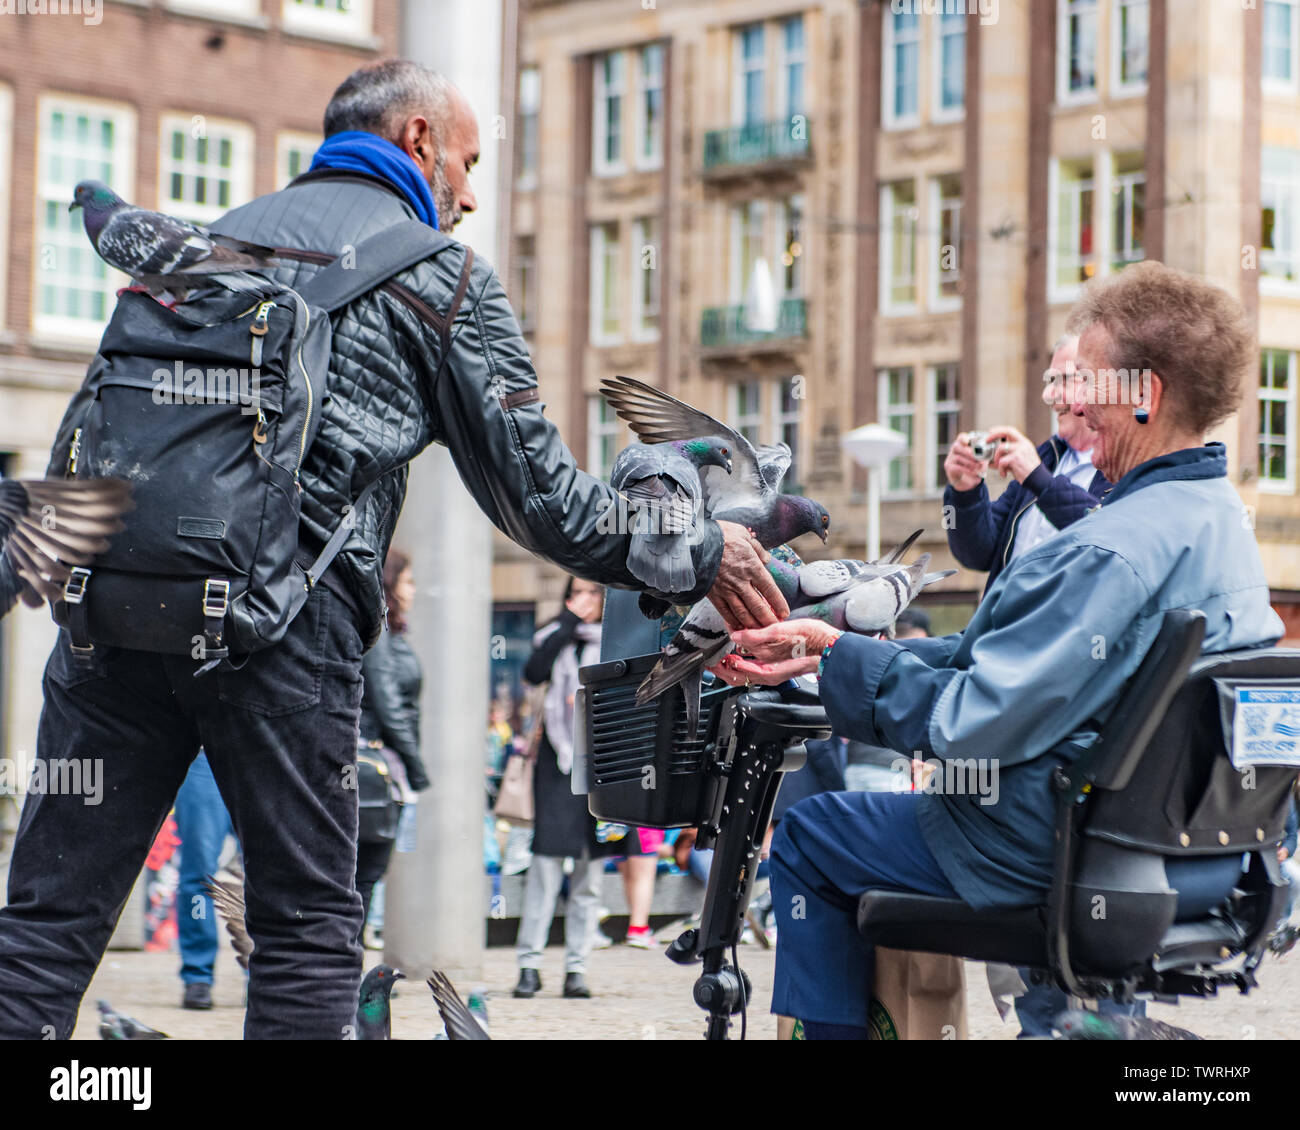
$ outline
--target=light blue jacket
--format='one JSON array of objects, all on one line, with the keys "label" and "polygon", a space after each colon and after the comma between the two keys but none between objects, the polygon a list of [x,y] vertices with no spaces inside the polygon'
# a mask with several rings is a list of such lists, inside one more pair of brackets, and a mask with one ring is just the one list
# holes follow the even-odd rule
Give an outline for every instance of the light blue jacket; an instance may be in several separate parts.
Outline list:
[{"label": "light blue jacket", "polygon": [[959,794],[932,792],[920,798],[919,821],[928,844],[955,890],[974,908],[1040,903],[1050,883],[1055,797],[1050,784],[1054,767],[1071,762],[1092,743],[1155,638],[1166,610],[1199,609],[1208,617],[1203,653],[1272,645],[1284,631],[1270,605],[1268,587],[1248,512],[1228,481],[1224,446],[1213,444],[1153,459],[1123,476],[1096,510],[1011,563],[990,589],[963,634],[902,644],[845,635],[831,649],[821,683],[821,697],[838,734],[940,761],[973,760],[988,776],[948,773],[943,781],[968,790]]}]

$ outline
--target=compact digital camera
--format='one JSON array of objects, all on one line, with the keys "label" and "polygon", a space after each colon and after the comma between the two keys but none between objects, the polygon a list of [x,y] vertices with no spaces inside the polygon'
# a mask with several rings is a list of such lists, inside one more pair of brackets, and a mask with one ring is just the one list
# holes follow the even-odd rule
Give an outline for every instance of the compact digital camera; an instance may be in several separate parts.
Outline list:
[{"label": "compact digital camera", "polygon": [[968,443],[975,459],[982,461],[990,460],[994,455],[1001,440],[990,439],[988,432],[974,431],[968,434]]}]

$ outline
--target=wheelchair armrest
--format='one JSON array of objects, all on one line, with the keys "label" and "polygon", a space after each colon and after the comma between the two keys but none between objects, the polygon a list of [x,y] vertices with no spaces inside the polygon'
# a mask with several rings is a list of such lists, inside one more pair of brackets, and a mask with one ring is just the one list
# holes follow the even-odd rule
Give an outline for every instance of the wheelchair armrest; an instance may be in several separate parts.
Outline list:
[{"label": "wheelchair armrest", "polygon": [[739,700],[739,710],[747,717],[757,723],[783,729],[828,732],[832,727],[824,708],[806,689],[784,688],[780,691],[765,690],[743,694]]}]

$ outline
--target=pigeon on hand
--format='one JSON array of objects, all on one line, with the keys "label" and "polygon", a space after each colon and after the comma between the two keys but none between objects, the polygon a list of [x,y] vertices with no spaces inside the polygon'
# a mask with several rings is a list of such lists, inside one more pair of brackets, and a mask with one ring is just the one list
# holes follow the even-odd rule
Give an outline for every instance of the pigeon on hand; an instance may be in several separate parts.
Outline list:
[{"label": "pigeon on hand", "polygon": [[401,971],[385,964],[380,964],[368,971],[361,982],[356,1019],[356,1039],[368,1041],[385,1041],[391,1039],[390,995],[397,981],[406,977]]},{"label": "pigeon on hand", "polygon": [[1203,1038],[1190,1031],[1152,1018],[1103,1014],[1079,1009],[1063,1011],[1055,1018],[1054,1027],[1061,1032],[1064,1039],[1071,1040],[1120,1041],[1143,1040],[1176,1041],[1199,1040]]},{"label": "pigeon on hand", "polygon": [[101,181],[89,180],[77,184],[69,211],[81,207],[86,231],[97,252],[109,265],[134,279],[163,301],[184,301],[193,290],[217,288],[266,296],[279,288],[266,278],[249,273],[264,270],[273,264],[274,249],[222,236],[164,213],[149,211],[126,203]]},{"label": "pigeon on hand", "polygon": [[705,466],[719,467],[731,474],[731,461],[727,440],[717,437],[704,437],[652,445],[633,443],[619,453],[611,472],[610,485],[625,497],[634,513],[627,562],[629,572],[649,587],[667,593],[685,593],[695,588],[696,578],[688,539],[704,494],[699,472]]},{"label": "pigeon on hand", "polygon": [[10,480],[0,481],[0,544],[26,585],[20,594],[27,605],[37,607],[45,600],[60,600],[72,566],[88,566],[96,555],[108,549],[110,535],[125,529],[120,516],[132,508],[130,483],[117,479],[73,480]]},{"label": "pigeon on hand", "polygon": [[106,1000],[97,1000],[97,1007],[101,1017],[99,1033],[102,1040],[158,1040],[171,1039],[168,1035],[129,1017],[116,1013]]},{"label": "pigeon on hand", "polygon": [[816,533],[825,543],[829,528],[830,516],[820,504],[803,496],[782,494],[779,488],[791,462],[791,449],[785,444],[764,445],[756,449],[741,433],[703,412],[643,382],[623,375],[605,380],[600,387],[606,399],[642,442],[651,445],[711,436],[722,438],[732,457],[732,473],[716,466],[702,466],[698,472],[703,489],[702,510],[707,518],[738,523],[750,529],[765,549],[772,549],[807,533]]},{"label": "pigeon on hand", "polygon": [[[793,566],[773,557],[766,567],[792,610],[788,619],[818,618],[846,632],[885,632],[923,587],[956,572],[926,573],[927,553],[910,566],[901,563],[902,556],[922,532],[918,530],[880,562],[835,561],[810,563]],[[716,608],[705,598],[695,604],[657,663],[637,688],[636,705],[644,705],[675,685],[683,685],[688,733],[697,732],[702,672],[717,663],[734,649],[731,635]],[[819,601],[810,601],[804,584],[825,596]]]},{"label": "pigeon on hand", "polygon": [[[467,1007],[448,978],[440,971],[435,970],[427,981],[445,1025],[446,1037],[450,1040],[486,1040],[491,1039],[483,1025],[486,1020],[486,1012],[480,1001],[481,1019],[477,1017],[471,1007]],[[474,1002],[474,995],[471,995],[471,1006]]]}]

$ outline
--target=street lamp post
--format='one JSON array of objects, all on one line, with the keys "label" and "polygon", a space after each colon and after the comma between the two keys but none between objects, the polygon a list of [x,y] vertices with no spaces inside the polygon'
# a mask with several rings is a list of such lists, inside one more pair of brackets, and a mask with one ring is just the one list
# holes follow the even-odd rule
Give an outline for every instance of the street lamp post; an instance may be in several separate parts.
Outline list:
[{"label": "street lamp post", "polygon": [[872,423],[857,428],[841,436],[841,445],[867,473],[867,491],[866,560],[877,561],[880,554],[880,491],[879,476],[891,460],[907,450],[909,442],[905,435],[895,430]]}]

